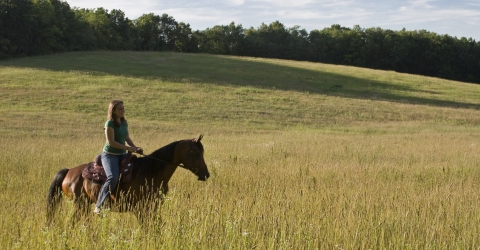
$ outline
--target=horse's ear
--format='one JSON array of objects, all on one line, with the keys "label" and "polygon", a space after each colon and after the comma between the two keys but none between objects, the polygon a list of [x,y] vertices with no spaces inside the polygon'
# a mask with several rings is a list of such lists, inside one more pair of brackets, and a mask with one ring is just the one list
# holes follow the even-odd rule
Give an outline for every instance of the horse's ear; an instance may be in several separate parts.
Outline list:
[{"label": "horse's ear", "polygon": [[197,138],[199,139],[196,139],[197,144],[199,142],[200,142],[203,137],[203,134],[199,134],[201,135]]}]

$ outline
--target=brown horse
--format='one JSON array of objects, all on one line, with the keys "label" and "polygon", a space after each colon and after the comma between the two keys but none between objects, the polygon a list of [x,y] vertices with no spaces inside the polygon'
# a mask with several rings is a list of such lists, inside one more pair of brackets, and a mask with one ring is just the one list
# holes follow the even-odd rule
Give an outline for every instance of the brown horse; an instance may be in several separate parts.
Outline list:
[{"label": "brown horse", "polygon": [[[119,183],[109,202],[112,211],[125,212],[129,211],[134,212],[140,223],[144,222],[145,217],[153,215],[164,196],[168,191],[168,183],[178,166],[180,166],[191,171],[197,176],[199,180],[205,181],[210,175],[203,156],[204,150],[201,140],[203,136],[201,135],[197,138],[173,142],[155,151],[151,154],[145,157],[139,157],[135,162],[135,167],[132,174],[132,179],[127,183]],[[55,210],[60,199],[62,190],[65,196],[74,201],[75,207],[75,217],[79,217],[82,213],[87,214],[90,212],[91,204],[96,202],[102,185],[93,182],[82,177],[82,171],[89,164],[83,164],[70,169],[62,169],[56,174],[49,189],[47,204],[47,220],[49,224],[52,221]]]}]

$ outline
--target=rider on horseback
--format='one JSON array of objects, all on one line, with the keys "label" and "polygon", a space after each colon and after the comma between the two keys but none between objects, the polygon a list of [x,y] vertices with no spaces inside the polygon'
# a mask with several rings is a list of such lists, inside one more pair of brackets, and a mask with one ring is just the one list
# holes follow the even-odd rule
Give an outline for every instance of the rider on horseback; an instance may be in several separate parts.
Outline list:
[{"label": "rider on horseback", "polygon": [[126,151],[143,153],[143,149],[140,147],[136,147],[132,140],[130,139],[128,131],[128,124],[124,116],[125,112],[123,101],[118,100],[112,100],[109,105],[107,120],[105,124],[105,130],[106,142],[101,155],[101,161],[107,177],[107,179],[100,191],[98,199],[93,213],[100,214],[100,209],[103,203],[108,196],[114,192],[119,180],[119,166],[126,154]]}]

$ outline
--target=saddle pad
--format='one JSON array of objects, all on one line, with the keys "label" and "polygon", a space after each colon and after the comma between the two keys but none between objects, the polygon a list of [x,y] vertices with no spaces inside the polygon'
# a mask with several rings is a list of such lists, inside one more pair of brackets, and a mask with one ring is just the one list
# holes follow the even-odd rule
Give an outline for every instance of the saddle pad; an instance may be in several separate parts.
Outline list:
[{"label": "saddle pad", "polygon": [[107,180],[107,176],[106,175],[103,167],[98,165],[93,162],[91,162],[87,164],[87,166],[83,169],[82,173],[82,177],[83,177],[94,182],[99,184],[103,184]]},{"label": "saddle pad", "polygon": [[[92,181],[99,184],[104,184],[107,178],[105,171],[101,163],[100,156],[96,156],[93,162],[88,163],[82,172],[82,177]],[[134,166],[134,162],[137,157],[131,154],[127,154],[127,155],[120,164],[120,183],[126,183],[131,180]]]}]

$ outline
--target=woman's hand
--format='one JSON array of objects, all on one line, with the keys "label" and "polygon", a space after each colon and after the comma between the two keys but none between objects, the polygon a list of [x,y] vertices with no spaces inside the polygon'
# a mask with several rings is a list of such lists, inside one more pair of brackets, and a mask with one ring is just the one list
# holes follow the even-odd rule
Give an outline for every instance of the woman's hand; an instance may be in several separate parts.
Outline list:
[{"label": "woman's hand", "polygon": [[143,148],[139,147],[128,147],[128,151],[136,153],[143,154]]}]

